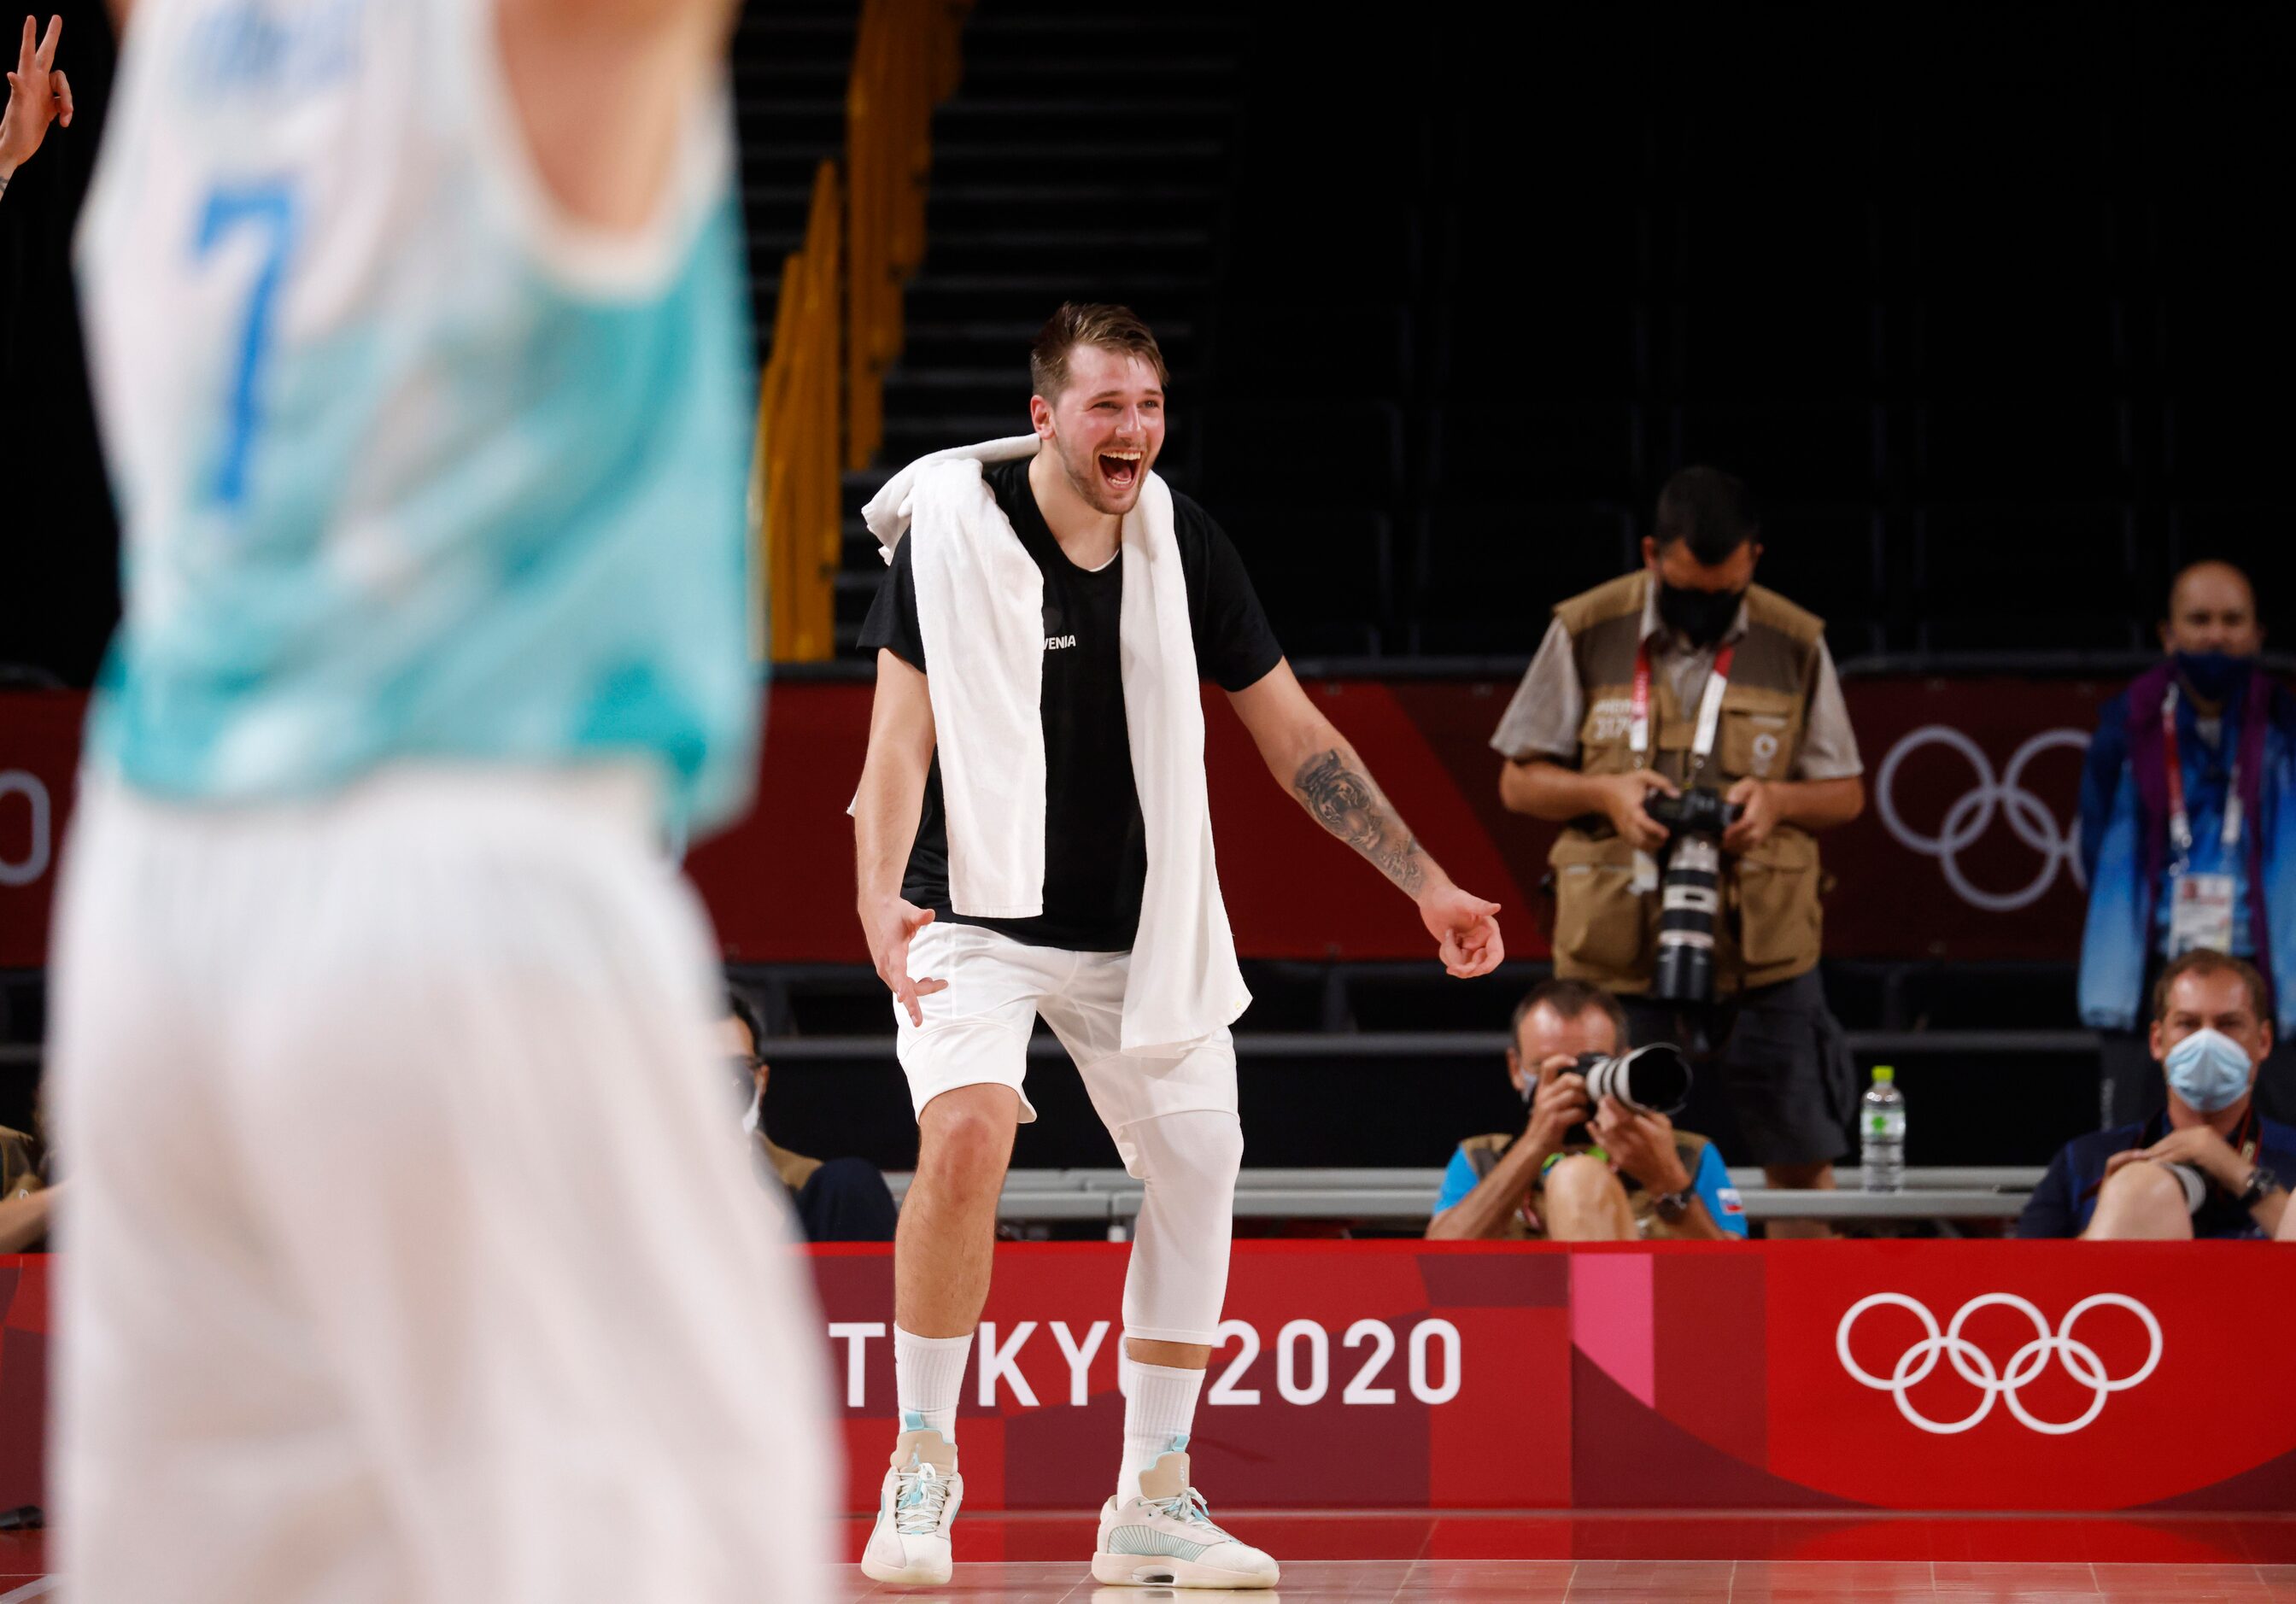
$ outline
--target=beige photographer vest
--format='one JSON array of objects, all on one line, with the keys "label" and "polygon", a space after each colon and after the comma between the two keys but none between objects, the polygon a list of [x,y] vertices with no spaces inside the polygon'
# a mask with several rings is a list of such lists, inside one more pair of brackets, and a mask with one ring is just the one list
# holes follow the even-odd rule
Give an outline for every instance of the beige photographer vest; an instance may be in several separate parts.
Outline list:
[{"label": "beige photographer vest", "polygon": [[[1823,621],[1758,585],[1746,592],[1747,633],[1735,642],[1715,745],[1700,782],[1724,792],[1741,777],[1787,780],[1800,749],[1807,711],[1819,670]],[[1647,992],[1655,959],[1660,897],[1634,888],[1634,849],[1598,814],[1567,825],[1549,854],[1555,881],[1555,973],[1628,994]],[[1717,988],[1721,994],[1790,979],[1816,966],[1821,945],[1820,871],[1816,842],[1808,832],[1782,824],[1759,848],[1725,859],[1724,908],[1717,929]],[[1651,577],[1639,569],[1570,599],[1554,609],[1569,639],[1586,706],[1578,734],[1580,772],[1596,776],[1636,767],[1629,740],[1635,668]],[[1651,675],[1651,765],[1679,784],[1687,772],[1697,709],[1682,707],[1664,671]]]}]

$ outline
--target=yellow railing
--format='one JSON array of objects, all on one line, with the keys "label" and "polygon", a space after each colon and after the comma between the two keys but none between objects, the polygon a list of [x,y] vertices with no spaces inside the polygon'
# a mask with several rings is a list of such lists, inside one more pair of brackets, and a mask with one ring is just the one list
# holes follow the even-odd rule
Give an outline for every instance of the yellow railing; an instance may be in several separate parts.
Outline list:
[{"label": "yellow railing", "polygon": [[[840,564],[841,483],[838,434],[840,222],[836,164],[824,160],[816,171],[803,246],[784,259],[771,351],[761,381],[752,503],[758,569],[770,601],[770,650],[784,660],[822,660],[833,652],[833,577]],[[753,607],[753,620],[765,624],[766,609]],[[761,659],[768,642],[761,638],[752,642]]]},{"label": "yellow railing", "polygon": [[841,561],[841,468],[865,468],[882,443],[882,377],[902,348],[902,285],[922,260],[931,110],[957,86],[959,29],[971,0],[864,0],[847,98],[846,180],[841,209],[836,163],[824,161],[817,172],[804,244],[784,262],[770,356],[761,381],[752,512],[758,561],[771,606],[754,610],[758,634],[770,623],[772,655],[785,660],[821,660],[833,651],[833,582]]},{"label": "yellow railing", "polygon": [[882,380],[902,345],[902,286],[922,260],[930,163],[930,121],[932,109],[955,88],[958,67],[957,37],[964,8],[944,0],[865,0],[848,97],[847,155],[850,182],[846,413],[846,465],[857,470],[866,466],[882,442]]}]

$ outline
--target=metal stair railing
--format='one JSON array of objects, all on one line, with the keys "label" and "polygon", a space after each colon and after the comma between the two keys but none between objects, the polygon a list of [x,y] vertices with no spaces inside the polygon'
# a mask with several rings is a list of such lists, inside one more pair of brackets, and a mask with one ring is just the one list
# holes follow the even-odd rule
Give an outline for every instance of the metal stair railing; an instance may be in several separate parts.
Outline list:
[{"label": "metal stair railing", "polygon": [[971,0],[865,0],[848,86],[844,175],[832,160],[817,168],[803,247],[784,259],[771,351],[761,378],[750,507],[753,548],[765,594],[752,599],[752,652],[790,661],[821,662],[836,651],[834,577],[842,567],[842,469],[865,466],[882,439],[882,374],[900,351],[902,286],[922,259],[931,112],[957,85],[957,35]]},{"label": "metal stair railing", "polygon": [[831,577],[840,565],[840,480],[837,426],[841,233],[836,164],[824,160],[816,169],[803,246],[784,258],[771,352],[761,378],[750,502],[754,561],[764,581],[763,602],[753,588],[751,602],[752,657],[762,662],[769,653],[808,661],[829,658],[834,648]]}]

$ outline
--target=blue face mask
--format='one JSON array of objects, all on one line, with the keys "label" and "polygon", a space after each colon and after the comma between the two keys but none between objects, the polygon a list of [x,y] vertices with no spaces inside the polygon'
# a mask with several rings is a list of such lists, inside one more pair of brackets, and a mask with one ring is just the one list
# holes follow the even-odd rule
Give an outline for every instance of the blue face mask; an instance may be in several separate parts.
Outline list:
[{"label": "blue face mask", "polygon": [[2213,1028],[2204,1027],[2183,1038],[2169,1049],[2164,1062],[2168,1084],[2179,1099],[2202,1114],[2214,1114],[2232,1106],[2247,1092],[2252,1068],[2249,1053],[2235,1042]]},{"label": "blue face mask", "polygon": [[2178,652],[2174,655],[2177,670],[2193,692],[2210,703],[2223,704],[2245,683],[2251,667],[2251,659],[2218,651],[2201,652]]}]

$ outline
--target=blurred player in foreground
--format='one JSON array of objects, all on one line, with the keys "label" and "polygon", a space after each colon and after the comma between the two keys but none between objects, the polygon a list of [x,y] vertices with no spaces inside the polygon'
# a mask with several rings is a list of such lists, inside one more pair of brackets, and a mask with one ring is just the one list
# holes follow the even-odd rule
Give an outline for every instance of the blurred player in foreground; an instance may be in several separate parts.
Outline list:
[{"label": "blurred player in foreground", "polygon": [[719,823],[745,800],[757,736],[742,551],[751,382],[722,70],[729,0],[144,0],[127,20],[117,95],[79,245],[101,417],[127,528],[127,614],[99,688],[59,920],[58,1133],[77,1178],[65,1223],[57,1439],[62,1565],[77,1604],[817,1600],[832,1485],[811,1296],[762,1210],[720,1094],[712,943],[698,906],[651,848],[661,828]]}]

